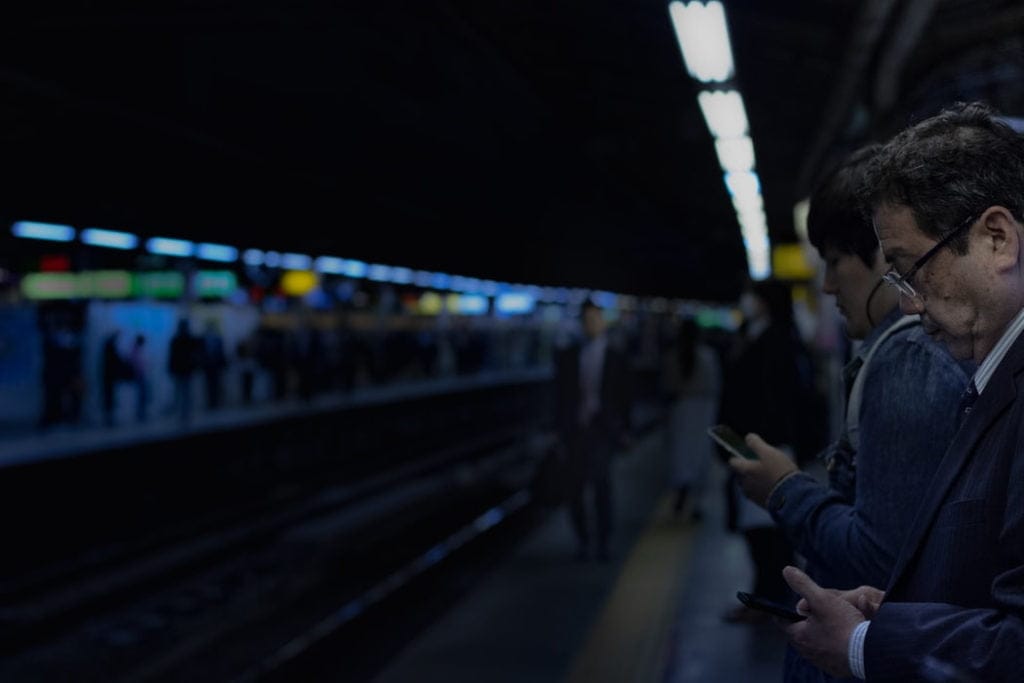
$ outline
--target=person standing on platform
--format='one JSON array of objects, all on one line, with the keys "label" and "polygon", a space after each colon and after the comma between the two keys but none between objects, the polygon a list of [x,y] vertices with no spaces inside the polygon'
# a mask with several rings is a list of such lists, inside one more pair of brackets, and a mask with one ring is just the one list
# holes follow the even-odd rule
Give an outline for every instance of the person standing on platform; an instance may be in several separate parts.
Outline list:
[{"label": "person standing on platform", "polygon": [[200,341],[200,365],[204,379],[206,406],[207,410],[214,410],[221,407],[223,392],[223,375],[227,365],[227,359],[223,337],[221,335],[218,320],[211,318],[207,320],[203,336]]},{"label": "person standing on platform", "polygon": [[[864,341],[844,371],[847,394],[844,426],[837,440],[819,455],[828,473],[829,486],[799,470],[787,456],[754,436],[747,440],[760,457],[757,461],[734,458],[731,462],[749,499],[766,508],[806,560],[806,573],[824,585],[847,590],[863,584],[884,585],[929,484],[954,433],[959,399],[968,382],[967,374],[923,328],[919,315],[904,316],[899,309],[899,292],[883,283],[886,265],[862,197],[868,166],[882,148],[878,144],[856,151],[812,192],[807,230],[825,265],[823,292],[834,297],[850,338]],[[788,648],[784,679],[790,683],[834,680]]]},{"label": "person standing on platform", "polygon": [[111,427],[115,424],[117,409],[117,391],[121,382],[131,377],[128,362],[122,355],[118,345],[120,334],[119,330],[114,330],[106,337],[102,349],[100,375],[101,373],[102,403],[103,422],[105,426]]},{"label": "person standing on platform", "polygon": [[687,502],[691,502],[691,517],[699,520],[702,513],[701,503],[704,481],[714,453],[712,441],[707,437],[706,429],[714,423],[721,390],[721,370],[717,353],[700,339],[700,330],[695,320],[686,317],[680,324],[670,349],[666,374],[667,388],[672,397],[668,418],[668,437],[673,486],[675,493],[673,508],[677,515],[683,513]]},{"label": "person standing on platform", "polygon": [[[744,319],[738,338],[728,354],[723,370],[723,383],[718,420],[741,434],[766,431],[774,442],[781,444],[795,457],[797,444],[801,441],[800,430],[808,418],[799,412],[806,393],[813,383],[810,358],[796,328],[790,290],[785,283],[773,279],[750,282],[739,301]],[[741,494],[735,477],[730,477],[727,490],[730,505],[729,528],[743,534],[754,570],[754,582],[750,592],[778,602],[793,602],[793,597],[781,576],[781,569],[794,561],[794,548],[766,511],[750,502]],[[764,619],[764,614],[741,605],[735,605],[722,616],[727,622],[756,622]]]},{"label": "person standing on platform", "polygon": [[255,350],[255,335],[250,335],[240,339],[236,346],[236,356],[239,372],[242,405],[250,406],[253,401],[255,377],[258,366]]},{"label": "person standing on platform", "polygon": [[785,627],[791,642],[802,655],[832,675],[860,677],[870,681],[1018,681],[1024,666],[1024,335],[1024,139],[986,106],[977,103],[956,105],[900,133],[883,148],[868,177],[868,191],[875,229],[886,261],[891,265],[884,280],[899,292],[902,312],[921,315],[923,328],[955,357],[979,364],[961,403],[959,428],[939,464],[884,588],[864,586],[846,593],[826,590],[794,566],[785,570],[786,580],[803,599],[797,607],[808,619]]},{"label": "person standing on platform", "polygon": [[[593,551],[599,560],[608,561],[612,516],[612,499],[611,462],[614,452],[625,444],[629,422],[630,405],[628,368],[625,356],[609,339],[602,309],[589,299],[582,304],[581,314],[584,338],[557,352],[556,365],[557,409],[561,446],[567,457],[570,517],[577,542],[577,559],[587,559]],[[586,498],[592,496],[593,530]]]},{"label": "person standing on platform", "polygon": [[145,336],[140,333],[135,336],[134,344],[130,352],[129,359],[132,380],[136,390],[136,418],[139,423],[146,421],[149,398],[148,375],[148,362],[145,347]]},{"label": "person standing on platform", "polygon": [[174,409],[181,421],[186,422],[191,419],[192,411],[192,384],[193,376],[197,367],[198,355],[197,341],[191,332],[188,318],[181,318],[178,323],[176,331],[171,340],[168,359],[168,371],[174,381]]}]

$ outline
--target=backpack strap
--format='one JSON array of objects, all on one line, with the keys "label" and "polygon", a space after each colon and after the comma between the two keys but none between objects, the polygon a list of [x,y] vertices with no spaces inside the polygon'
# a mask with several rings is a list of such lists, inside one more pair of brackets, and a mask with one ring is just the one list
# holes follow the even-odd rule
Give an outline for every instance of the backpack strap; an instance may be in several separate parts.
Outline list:
[{"label": "backpack strap", "polygon": [[845,436],[855,452],[859,446],[859,416],[864,384],[867,374],[867,369],[874,354],[888,338],[897,332],[911,326],[920,324],[920,317],[916,315],[908,315],[899,319],[879,336],[868,351],[855,378],[847,403],[846,416]]}]

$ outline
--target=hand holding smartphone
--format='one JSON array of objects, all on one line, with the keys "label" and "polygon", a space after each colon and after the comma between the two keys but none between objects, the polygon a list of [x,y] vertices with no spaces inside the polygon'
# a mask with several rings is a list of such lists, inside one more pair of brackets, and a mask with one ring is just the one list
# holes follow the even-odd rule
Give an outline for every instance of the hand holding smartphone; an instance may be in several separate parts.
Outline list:
[{"label": "hand holding smartphone", "polygon": [[726,425],[719,424],[709,428],[707,434],[712,438],[727,451],[733,455],[752,460],[757,460],[758,456],[746,443],[742,436]]},{"label": "hand holding smartphone", "polygon": [[784,604],[773,601],[748,593],[741,591],[737,591],[737,598],[747,607],[768,613],[774,616],[791,622],[795,622],[805,620],[806,616],[799,613],[794,609]]}]

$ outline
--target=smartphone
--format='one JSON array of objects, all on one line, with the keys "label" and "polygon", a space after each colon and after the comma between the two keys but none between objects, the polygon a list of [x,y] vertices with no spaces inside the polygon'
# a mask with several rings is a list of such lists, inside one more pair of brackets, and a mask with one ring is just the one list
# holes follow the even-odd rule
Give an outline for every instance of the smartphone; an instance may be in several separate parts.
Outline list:
[{"label": "smartphone", "polygon": [[742,436],[726,425],[719,425],[708,428],[708,434],[725,449],[734,455],[748,459],[757,460],[758,458],[757,454],[747,445]]},{"label": "smartphone", "polygon": [[748,593],[741,591],[737,591],[737,597],[745,606],[772,614],[774,616],[793,622],[805,620],[806,616],[799,613],[792,607]]}]

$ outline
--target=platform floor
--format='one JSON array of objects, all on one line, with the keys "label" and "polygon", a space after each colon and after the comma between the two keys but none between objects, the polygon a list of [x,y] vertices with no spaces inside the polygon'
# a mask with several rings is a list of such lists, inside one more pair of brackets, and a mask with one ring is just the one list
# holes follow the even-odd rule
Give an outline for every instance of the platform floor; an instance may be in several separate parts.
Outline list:
[{"label": "platform floor", "polygon": [[735,591],[749,589],[751,570],[742,538],[725,530],[722,465],[712,464],[700,523],[672,514],[663,433],[655,430],[614,462],[614,498],[616,532],[610,562],[573,560],[574,542],[565,509],[558,509],[455,606],[393,657],[391,663],[374,679],[375,683],[437,682],[456,683],[574,683],[631,682],[686,683],[698,681],[751,682],[780,680],[785,638],[773,624],[739,625],[722,622],[720,614],[735,604]]}]

